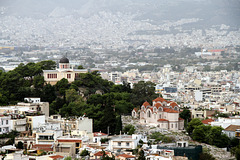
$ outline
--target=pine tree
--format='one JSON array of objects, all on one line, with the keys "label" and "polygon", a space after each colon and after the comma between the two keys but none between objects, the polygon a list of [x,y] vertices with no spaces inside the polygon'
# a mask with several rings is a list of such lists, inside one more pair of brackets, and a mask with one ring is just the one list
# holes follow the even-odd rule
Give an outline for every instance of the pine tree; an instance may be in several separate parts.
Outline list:
[{"label": "pine tree", "polygon": [[118,117],[117,115],[116,122],[115,134],[118,134],[116,135],[120,134],[120,131],[122,131],[122,124],[121,115],[119,115]]}]

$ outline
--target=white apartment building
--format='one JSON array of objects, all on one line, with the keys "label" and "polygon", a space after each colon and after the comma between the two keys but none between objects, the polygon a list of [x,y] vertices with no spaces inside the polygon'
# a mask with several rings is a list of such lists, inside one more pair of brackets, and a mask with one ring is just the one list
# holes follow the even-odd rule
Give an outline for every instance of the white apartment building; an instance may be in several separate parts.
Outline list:
[{"label": "white apartment building", "polygon": [[10,124],[11,116],[7,116],[1,115],[0,118],[0,134],[2,134],[10,132]]}]

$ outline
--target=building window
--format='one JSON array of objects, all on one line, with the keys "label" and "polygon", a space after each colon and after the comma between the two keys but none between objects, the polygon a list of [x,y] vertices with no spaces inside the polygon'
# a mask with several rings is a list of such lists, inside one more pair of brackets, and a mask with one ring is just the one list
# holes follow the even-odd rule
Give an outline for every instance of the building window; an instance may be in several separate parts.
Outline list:
[{"label": "building window", "polygon": [[171,128],[173,128],[173,124],[171,124]]},{"label": "building window", "polygon": [[150,119],[151,116],[151,112],[149,110],[148,112],[148,116]]},{"label": "building window", "polygon": [[6,120],[6,124],[8,124],[8,120]]},{"label": "building window", "polygon": [[159,119],[161,119],[161,113],[159,116]]},{"label": "building window", "polygon": [[3,121],[2,119],[2,126],[4,122]]},{"label": "building window", "polygon": [[175,124],[175,128],[177,128],[177,124]]},{"label": "building window", "polygon": [[129,146],[129,142],[128,143],[127,141],[126,146]]},{"label": "building window", "polygon": [[57,74],[47,74],[47,77],[48,79],[57,78]]},{"label": "building window", "polygon": [[71,74],[67,74],[67,78],[70,79],[71,78]]},{"label": "building window", "polygon": [[0,132],[2,132],[2,128],[0,128]]},{"label": "building window", "polygon": [[80,147],[80,143],[76,143],[76,147]]},{"label": "building window", "polygon": [[76,148],[75,151],[76,154],[80,153],[79,152],[79,148]]},{"label": "building window", "polygon": [[121,142],[118,142],[118,146],[121,146]]}]

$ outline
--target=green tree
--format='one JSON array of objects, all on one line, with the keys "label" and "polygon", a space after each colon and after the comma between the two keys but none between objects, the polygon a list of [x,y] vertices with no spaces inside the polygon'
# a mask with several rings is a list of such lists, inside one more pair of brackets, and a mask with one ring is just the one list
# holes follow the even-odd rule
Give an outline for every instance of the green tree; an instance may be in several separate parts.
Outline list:
[{"label": "green tree", "polygon": [[68,80],[64,78],[62,79],[56,83],[55,88],[56,86],[56,91],[58,91],[60,95],[65,96],[65,92],[68,88],[69,87]]},{"label": "green tree", "polygon": [[182,118],[187,121],[190,121],[191,117],[191,113],[190,110],[186,109],[185,109],[179,114],[180,118]]},{"label": "green tree", "polygon": [[145,160],[146,159],[144,153],[143,149],[142,151],[141,149],[138,154],[139,155],[137,159],[138,160]]},{"label": "green tree", "polygon": [[116,123],[115,134],[118,134],[116,135],[120,134],[120,131],[122,131],[122,122],[121,115],[120,115],[116,117]]},{"label": "green tree", "polygon": [[41,96],[40,96],[42,101],[45,102],[49,102],[51,104],[56,98],[55,87],[50,84],[45,84],[47,85],[44,85]]},{"label": "green tree", "polygon": [[199,155],[199,160],[215,160],[215,159],[211,154],[207,152],[204,152]]},{"label": "green tree", "polygon": [[24,147],[22,142],[20,140],[17,145],[18,150],[19,149],[23,149]]},{"label": "green tree", "polygon": [[132,104],[137,105],[135,106],[139,106],[141,105],[146,101],[150,102],[153,99],[157,98],[158,96],[155,92],[155,84],[151,82],[147,81],[149,82],[139,81],[138,83],[134,84],[132,92],[132,96],[131,100]]},{"label": "green tree", "polygon": [[129,124],[127,125],[123,128],[123,132],[129,134],[127,135],[131,135],[134,134],[135,130],[135,127],[133,125]]},{"label": "green tree", "polygon": [[79,95],[78,94],[76,90],[74,89],[67,89],[66,92],[66,101],[69,102],[79,101],[83,101],[81,96]]},{"label": "green tree", "polygon": [[103,111],[104,115],[101,119],[100,121],[101,121],[102,128],[105,133],[109,130],[110,134],[114,134],[115,133],[116,117],[113,106],[114,95],[113,93],[109,93],[104,95],[103,94],[104,100],[104,101],[103,105],[104,109]]},{"label": "green tree", "polygon": [[40,66],[42,70],[54,70],[56,67],[56,62],[55,62],[51,60],[45,60],[47,61],[42,61],[37,63],[37,65],[39,65]]},{"label": "green tree", "polygon": [[194,129],[198,126],[202,125],[203,124],[200,119],[196,118],[192,119],[188,124],[187,131],[190,136],[192,135]]},{"label": "green tree", "polygon": [[200,125],[196,127],[195,128],[193,131],[192,137],[194,141],[195,140],[199,142],[203,142],[207,143],[206,137],[208,134],[211,128],[211,126],[207,126],[203,124],[201,125]]},{"label": "green tree", "polygon": [[80,156],[86,156],[91,154],[87,151],[89,150],[84,149],[80,154]]},{"label": "green tree", "polygon": [[221,148],[226,147],[227,147],[229,141],[228,137],[224,134],[222,132],[223,128],[222,127],[214,126],[210,128],[210,130],[206,136],[206,142],[208,142],[208,144],[214,145]]},{"label": "green tree", "polygon": [[83,69],[85,68],[81,65],[79,65],[77,69]]},{"label": "green tree", "polygon": [[34,76],[33,80],[33,84],[36,89],[43,89],[44,83],[44,77],[40,75],[36,75],[38,76]]},{"label": "green tree", "polygon": [[68,156],[69,157],[64,158],[64,160],[72,160],[72,157]]},{"label": "green tree", "polygon": [[191,119],[191,114],[190,110],[186,109],[185,109],[179,114],[180,118],[183,118],[184,120],[184,126],[186,127],[188,123]]}]

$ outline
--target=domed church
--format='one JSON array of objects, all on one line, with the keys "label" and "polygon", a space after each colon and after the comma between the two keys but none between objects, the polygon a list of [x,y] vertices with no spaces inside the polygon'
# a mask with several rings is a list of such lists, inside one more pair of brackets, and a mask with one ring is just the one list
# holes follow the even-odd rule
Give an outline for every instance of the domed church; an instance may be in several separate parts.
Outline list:
[{"label": "domed church", "polygon": [[49,83],[53,85],[54,85],[60,80],[63,78],[67,79],[70,83],[74,81],[78,76],[81,73],[86,73],[89,71],[86,69],[73,69],[73,68],[69,63],[69,59],[64,56],[64,57],[61,58],[59,62],[59,67],[55,70],[43,70],[44,81],[45,79],[46,83]]}]

